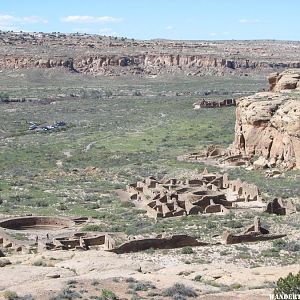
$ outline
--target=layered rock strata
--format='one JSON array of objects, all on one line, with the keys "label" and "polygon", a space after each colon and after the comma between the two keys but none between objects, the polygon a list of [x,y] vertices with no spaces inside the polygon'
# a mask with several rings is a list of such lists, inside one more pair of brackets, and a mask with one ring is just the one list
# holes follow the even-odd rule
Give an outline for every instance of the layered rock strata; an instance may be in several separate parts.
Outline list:
[{"label": "layered rock strata", "polygon": [[241,153],[244,155],[255,157],[257,160],[253,163],[258,166],[265,167],[281,167],[290,169],[295,168],[300,169],[300,92],[298,92],[300,79],[300,71],[291,70],[278,74],[273,74],[269,78],[270,88],[271,92],[265,92],[242,98],[238,102],[236,113],[235,138],[234,142],[232,146],[233,151]]}]

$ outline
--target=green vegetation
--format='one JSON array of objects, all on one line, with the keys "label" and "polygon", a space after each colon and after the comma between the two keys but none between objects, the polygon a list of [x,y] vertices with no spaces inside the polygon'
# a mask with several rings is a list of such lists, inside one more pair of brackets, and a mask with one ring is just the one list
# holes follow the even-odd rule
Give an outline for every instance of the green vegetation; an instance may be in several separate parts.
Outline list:
[{"label": "green vegetation", "polygon": [[196,275],[193,280],[199,282],[201,282],[202,278],[202,275]]},{"label": "green vegetation", "polygon": [[156,287],[150,282],[145,282],[133,280],[133,281],[131,280],[128,286],[128,288],[136,292],[137,291],[148,291],[150,289],[156,289]]},{"label": "green vegetation", "polygon": [[193,247],[186,246],[188,247],[184,247],[181,249],[181,253],[184,254],[193,254],[194,252],[192,248]]},{"label": "green vegetation", "polygon": [[86,225],[81,229],[84,231],[101,231],[102,227],[101,229],[101,226],[94,224],[89,224],[91,225]]},{"label": "green vegetation", "polygon": [[283,278],[281,278],[277,281],[277,285],[275,289],[274,288],[274,293],[275,299],[282,299],[279,297],[283,297],[285,295],[296,294],[297,296],[300,292],[300,272],[295,275],[294,275],[291,273],[289,273],[287,277]]},{"label": "green vegetation", "polygon": [[[236,97],[235,93],[247,91],[251,94],[265,86],[265,80],[248,77],[179,77],[141,78],[137,81],[133,78],[98,78],[74,74],[64,74],[56,70],[49,70],[47,85],[43,79],[45,70],[22,70],[23,76],[12,83],[4,73],[0,73],[0,89],[12,97],[35,97],[39,100],[53,95],[55,102],[43,104],[37,101],[1,104],[0,135],[1,192],[0,213],[11,214],[25,214],[83,216],[96,218],[102,223],[96,226],[88,225],[83,229],[87,231],[121,231],[128,234],[165,233],[187,233],[201,239],[208,239],[211,234],[222,234],[224,226],[237,233],[254,215],[249,213],[237,217],[233,213],[226,216],[193,216],[159,220],[155,222],[145,217],[143,210],[132,207],[132,203],[120,201],[115,191],[146,176],[187,178],[189,174],[203,171],[204,165],[175,160],[177,156],[202,149],[212,142],[226,146],[232,142],[234,134],[235,108],[193,110],[193,103],[202,98],[220,100],[226,98]],[[227,171],[232,178],[238,177],[258,185],[264,193],[271,195],[299,195],[298,173],[294,171],[287,172],[285,178],[275,179],[266,178],[259,172],[235,168]],[[46,123],[52,124],[60,120],[66,121],[68,128],[64,131],[41,133],[34,133],[28,130],[29,122]],[[297,227],[300,223],[296,220],[281,220]],[[267,215],[269,224],[276,221],[276,217]],[[58,98],[59,94],[68,95],[79,95],[75,97]],[[216,167],[208,167],[212,171],[218,171]],[[10,76],[14,75],[14,71],[8,71]]]},{"label": "green vegetation", "polygon": [[18,298],[18,296],[16,292],[7,290],[7,291],[4,292],[4,298],[8,300],[14,300]]},{"label": "green vegetation", "polygon": [[106,289],[102,289],[102,293],[100,297],[97,297],[97,300],[117,300],[118,298],[115,294],[115,293],[111,291]]},{"label": "green vegetation", "polygon": [[170,297],[175,300],[178,299],[184,299],[184,297],[197,297],[197,294],[195,290],[191,287],[186,286],[183,284],[179,283],[175,283],[173,286],[168,288],[163,291],[162,295],[166,297]]}]

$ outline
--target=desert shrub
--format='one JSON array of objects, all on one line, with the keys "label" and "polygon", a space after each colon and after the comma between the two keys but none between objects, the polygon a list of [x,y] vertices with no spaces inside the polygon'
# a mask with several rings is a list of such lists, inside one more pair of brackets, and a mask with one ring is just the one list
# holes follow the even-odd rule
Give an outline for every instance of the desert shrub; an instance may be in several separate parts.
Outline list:
[{"label": "desert shrub", "polygon": [[125,201],[121,202],[121,207],[130,208],[130,207],[134,207],[135,206],[134,203],[133,203],[129,201]]},{"label": "desert shrub", "polygon": [[106,289],[102,289],[102,293],[100,297],[97,298],[97,300],[116,300],[119,298],[114,294],[115,293],[111,291]]},{"label": "desert shrub", "polygon": [[261,255],[265,257],[279,257],[279,250],[275,248],[272,248],[264,250],[261,251]]},{"label": "desert shrub", "polygon": [[128,287],[133,290],[136,291],[148,291],[150,289],[156,289],[156,287],[150,282],[137,282],[139,281],[131,283],[130,283]]},{"label": "desert shrub", "polygon": [[132,277],[129,277],[124,280],[128,283],[133,283],[138,281]]},{"label": "desert shrub", "polygon": [[12,235],[15,239],[25,241],[23,240],[28,240],[28,238],[25,234],[19,233],[14,233],[16,234],[12,234]]},{"label": "desert shrub", "polygon": [[91,285],[95,286],[100,284],[101,283],[97,280],[93,280],[91,283]]},{"label": "desert shrub", "polygon": [[155,253],[155,249],[151,247],[152,248],[150,248],[146,250],[145,249],[145,253],[150,254],[154,254]]},{"label": "desert shrub", "polygon": [[68,288],[64,289],[60,294],[53,298],[50,299],[52,300],[71,300],[79,298],[81,298],[81,295],[79,293]]},{"label": "desert shrub", "polygon": [[69,285],[73,285],[78,283],[76,280],[72,279],[71,279],[67,281],[68,286]]},{"label": "desert shrub", "polygon": [[217,227],[217,224],[213,222],[210,220],[208,220],[206,224],[206,228],[209,229],[213,229]]},{"label": "desert shrub", "polygon": [[200,275],[196,275],[193,280],[199,282],[202,280],[202,276]]},{"label": "desert shrub", "polygon": [[287,251],[294,252],[300,251],[300,246],[297,242],[293,241],[289,242],[288,242],[283,249]]},{"label": "desert shrub", "polygon": [[223,224],[226,226],[230,228],[242,228],[243,226],[243,225],[240,221],[236,220],[231,220],[227,221]]},{"label": "desert shrub", "polygon": [[182,297],[195,297],[198,295],[192,287],[188,287],[183,284],[179,283],[175,283],[173,286],[168,288],[163,291],[163,296],[170,297],[175,300],[176,299],[185,299]]},{"label": "desert shrub", "polygon": [[10,97],[9,98],[9,94],[4,92],[0,92],[0,101],[4,102],[8,102]]},{"label": "desert shrub", "polygon": [[102,231],[102,227],[99,225],[93,224],[89,224],[91,225],[86,225],[81,229],[84,231]]},{"label": "desert shrub", "polygon": [[43,266],[43,267],[47,266],[46,262],[45,262],[41,259],[39,259],[35,261],[31,264],[34,266]]},{"label": "desert shrub", "polygon": [[193,247],[188,246],[187,247],[183,247],[181,251],[182,254],[193,254],[194,252],[192,248]]},{"label": "desert shrub", "polygon": [[300,272],[295,275],[294,275],[291,273],[289,273],[287,277],[283,278],[279,278],[278,282],[277,280],[277,285],[275,289],[274,288],[274,293],[275,299],[281,299],[280,296],[280,295],[293,294],[299,294],[300,292]]},{"label": "desert shrub", "polygon": [[114,93],[110,90],[106,90],[105,93],[105,94],[107,97],[111,97],[113,94]]},{"label": "desert shrub", "polygon": [[33,296],[29,294],[30,295],[21,296],[19,296],[15,299],[20,300],[34,300]]},{"label": "desert shrub", "polygon": [[8,300],[14,300],[18,298],[18,296],[16,292],[7,290],[7,291],[4,292],[4,298]]},{"label": "desert shrub", "polygon": [[66,204],[64,203],[59,203],[58,209],[64,211],[64,210],[68,210],[68,208]]},{"label": "desert shrub", "polygon": [[134,91],[133,94],[133,96],[141,96],[142,95],[140,91]]},{"label": "desert shrub", "polygon": [[31,296],[33,295],[18,296],[16,292],[7,290],[7,291],[4,292],[4,298],[8,300],[33,300],[35,299]]},{"label": "desert shrub", "polygon": [[296,241],[292,241],[288,242],[284,240],[280,239],[275,241],[274,240],[273,245],[274,247],[279,250],[283,250],[291,252],[295,252],[300,251],[300,246]]}]

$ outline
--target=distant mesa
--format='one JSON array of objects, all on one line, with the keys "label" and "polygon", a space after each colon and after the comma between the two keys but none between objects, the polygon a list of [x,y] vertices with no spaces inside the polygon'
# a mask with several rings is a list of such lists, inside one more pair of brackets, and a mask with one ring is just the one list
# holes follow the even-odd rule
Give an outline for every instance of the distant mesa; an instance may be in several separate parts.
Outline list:
[{"label": "distant mesa", "polygon": [[[219,75],[233,74],[248,75],[254,73],[258,74],[262,71],[268,72],[282,70],[286,68],[300,68],[300,57],[293,47],[293,42],[285,43],[278,41],[203,41],[139,40],[83,34],[45,33],[28,33],[0,32],[0,45],[2,51],[0,57],[0,70],[33,69],[31,68],[48,69],[56,68],[78,73],[105,76],[134,75],[138,76],[184,74],[190,76],[199,76],[208,74]],[[274,53],[281,53],[275,57]]]}]

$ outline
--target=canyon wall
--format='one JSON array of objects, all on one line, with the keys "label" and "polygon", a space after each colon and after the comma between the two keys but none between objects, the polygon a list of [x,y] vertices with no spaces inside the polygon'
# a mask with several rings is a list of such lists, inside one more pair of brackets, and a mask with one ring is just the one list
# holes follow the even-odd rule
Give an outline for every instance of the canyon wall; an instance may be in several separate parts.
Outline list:
[{"label": "canyon wall", "polygon": [[30,56],[18,56],[8,55],[0,56],[0,69],[49,68],[63,67],[67,69],[81,73],[98,75],[105,74],[122,74],[122,72],[128,73],[149,74],[157,74],[161,72],[166,72],[170,73],[178,71],[192,72],[190,75],[196,75],[197,71],[208,70],[222,71],[227,70],[231,71],[238,70],[260,70],[264,69],[269,70],[281,68],[300,68],[300,62],[278,62],[274,63],[260,60],[234,59],[218,58],[211,56],[202,55],[168,54],[137,54],[128,56],[110,55],[77,56],[69,58],[64,57]]},{"label": "canyon wall", "polygon": [[287,70],[280,74],[272,74],[269,78],[270,88],[270,92],[257,93],[257,94],[239,99],[236,111],[235,140],[232,146],[233,151],[241,153],[255,158],[254,164],[263,167],[281,167],[287,169],[295,168],[300,169],[300,70]]}]

